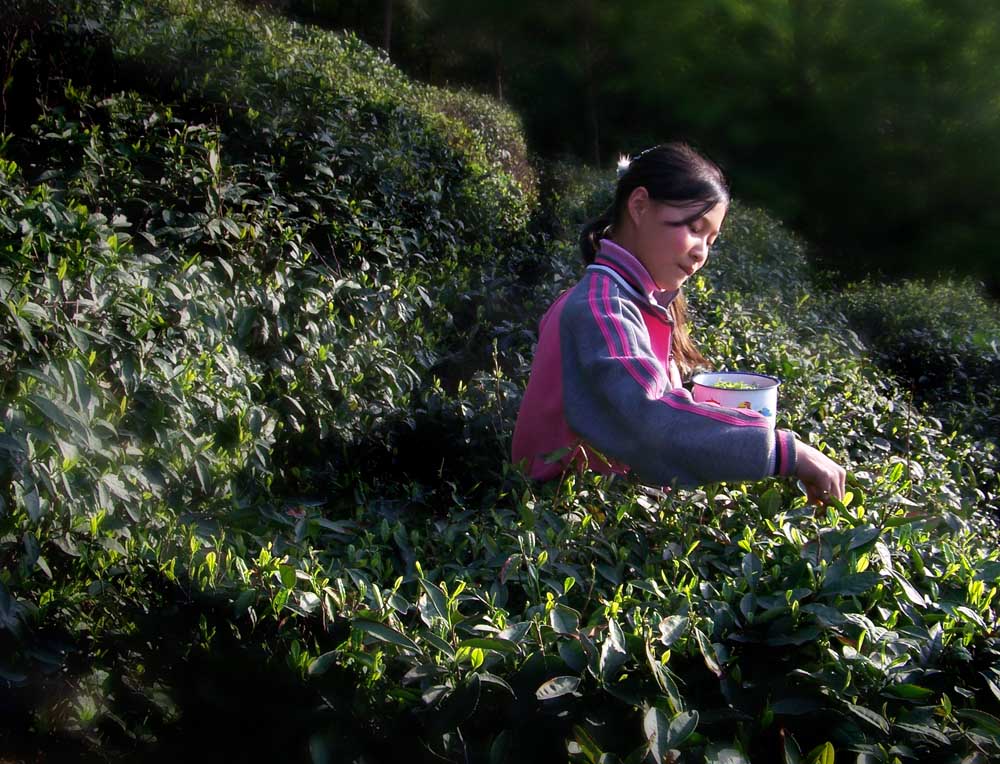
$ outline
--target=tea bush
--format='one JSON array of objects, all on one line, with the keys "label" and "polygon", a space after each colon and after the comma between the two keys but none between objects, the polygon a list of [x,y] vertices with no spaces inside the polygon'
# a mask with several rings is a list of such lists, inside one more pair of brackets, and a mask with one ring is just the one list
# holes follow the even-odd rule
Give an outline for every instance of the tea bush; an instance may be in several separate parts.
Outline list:
[{"label": "tea bush", "polygon": [[[201,754],[317,762],[359,760],[538,761],[818,762],[987,761],[1000,755],[1000,654],[995,601],[1000,562],[994,447],[941,425],[875,366],[835,300],[811,284],[802,246],[761,211],[734,207],[710,267],[689,286],[697,340],[715,364],[781,376],[779,423],[850,466],[850,497],[818,512],[786,481],[720,485],[663,494],[626,480],[574,474],[553,485],[533,485],[508,464],[509,442],[541,312],[578,275],[572,223],[603,202],[608,184],[564,167],[540,185],[562,191],[539,201],[498,163],[494,146],[511,141],[511,124],[435,113],[436,100],[361,43],[222,2],[61,2],[46,31],[71,53],[81,31],[114,51],[114,72],[91,85],[61,71],[32,125],[0,140],[0,385],[0,674],[8,730],[28,730],[38,746],[68,736],[113,759]],[[540,214],[558,217],[540,233]]]},{"label": "tea bush", "polygon": [[530,161],[520,118],[508,108],[496,100],[468,90],[456,91],[424,86],[423,93],[433,110],[450,118],[450,124],[460,124],[466,127],[466,136],[457,136],[459,145],[469,140],[482,143],[478,150],[483,159],[501,168],[517,181],[529,204],[537,201],[537,181],[535,171]]},{"label": "tea bush", "polygon": [[996,436],[1000,429],[1000,312],[986,297],[980,284],[967,280],[961,282],[928,284],[912,281],[891,285],[863,282],[846,289],[842,309],[884,366],[911,387],[917,399],[926,403],[957,427],[981,437]]},{"label": "tea bush", "polygon": [[573,241],[585,223],[601,214],[613,201],[615,176],[595,169],[558,160],[540,162],[541,209],[539,216],[541,229],[559,239]]}]

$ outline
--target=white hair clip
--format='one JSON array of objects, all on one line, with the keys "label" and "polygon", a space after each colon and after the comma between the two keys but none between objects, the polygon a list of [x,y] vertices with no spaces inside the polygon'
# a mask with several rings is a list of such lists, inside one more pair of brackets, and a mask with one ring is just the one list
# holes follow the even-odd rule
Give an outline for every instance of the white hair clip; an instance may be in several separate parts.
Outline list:
[{"label": "white hair clip", "polygon": [[617,178],[620,180],[628,171],[632,160],[628,155],[620,155],[617,164]]}]

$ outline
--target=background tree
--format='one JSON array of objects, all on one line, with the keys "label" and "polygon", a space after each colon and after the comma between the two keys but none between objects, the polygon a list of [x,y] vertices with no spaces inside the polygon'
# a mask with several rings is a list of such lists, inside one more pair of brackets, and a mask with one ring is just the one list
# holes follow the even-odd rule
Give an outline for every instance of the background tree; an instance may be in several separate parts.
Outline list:
[{"label": "background tree", "polygon": [[292,0],[294,7],[321,6],[330,21],[352,28],[376,44],[393,45],[392,57],[404,69],[432,83],[469,86],[508,101],[522,114],[531,146],[540,156],[575,156],[601,167],[619,154],[675,137],[691,139],[725,166],[740,198],[770,208],[813,241],[819,258],[848,277],[880,272],[887,276],[958,272],[978,275],[1000,292],[1000,252],[990,244],[1000,236],[1000,209],[995,188],[1000,169],[1000,77],[993,63],[1000,53],[1000,15],[997,1],[954,0],[704,0],[694,3],[635,0],[627,4],[579,0],[540,4],[486,0],[411,0],[370,7],[353,0]]}]

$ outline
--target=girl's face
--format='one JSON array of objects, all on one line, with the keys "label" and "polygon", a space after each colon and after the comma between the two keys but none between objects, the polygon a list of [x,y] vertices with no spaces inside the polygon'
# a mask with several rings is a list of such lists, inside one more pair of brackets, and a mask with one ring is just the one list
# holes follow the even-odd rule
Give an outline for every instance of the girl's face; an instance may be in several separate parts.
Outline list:
[{"label": "girl's face", "polygon": [[630,250],[643,264],[659,288],[666,290],[676,290],[708,261],[709,250],[719,234],[727,209],[726,204],[718,204],[701,217],[683,224],[704,205],[699,202],[675,205],[659,202],[650,198],[645,188],[639,186],[629,199],[629,216],[634,225]]}]

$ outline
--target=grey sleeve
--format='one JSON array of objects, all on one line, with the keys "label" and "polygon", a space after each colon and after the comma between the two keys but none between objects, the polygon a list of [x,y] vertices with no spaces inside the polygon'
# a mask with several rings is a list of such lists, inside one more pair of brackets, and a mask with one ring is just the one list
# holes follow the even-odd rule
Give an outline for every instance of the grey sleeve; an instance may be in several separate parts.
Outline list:
[{"label": "grey sleeve", "polygon": [[561,316],[560,335],[565,415],[570,428],[601,453],[630,467],[643,482],[655,485],[693,486],[721,480],[754,480],[773,474],[778,449],[785,451],[785,468],[794,464],[794,439],[786,433],[777,434],[765,418],[753,412],[694,402],[685,388],[670,389],[668,369],[655,357],[639,307],[621,295],[616,284],[590,281],[605,278],[595,274],[582,281],[569,298]]}]

